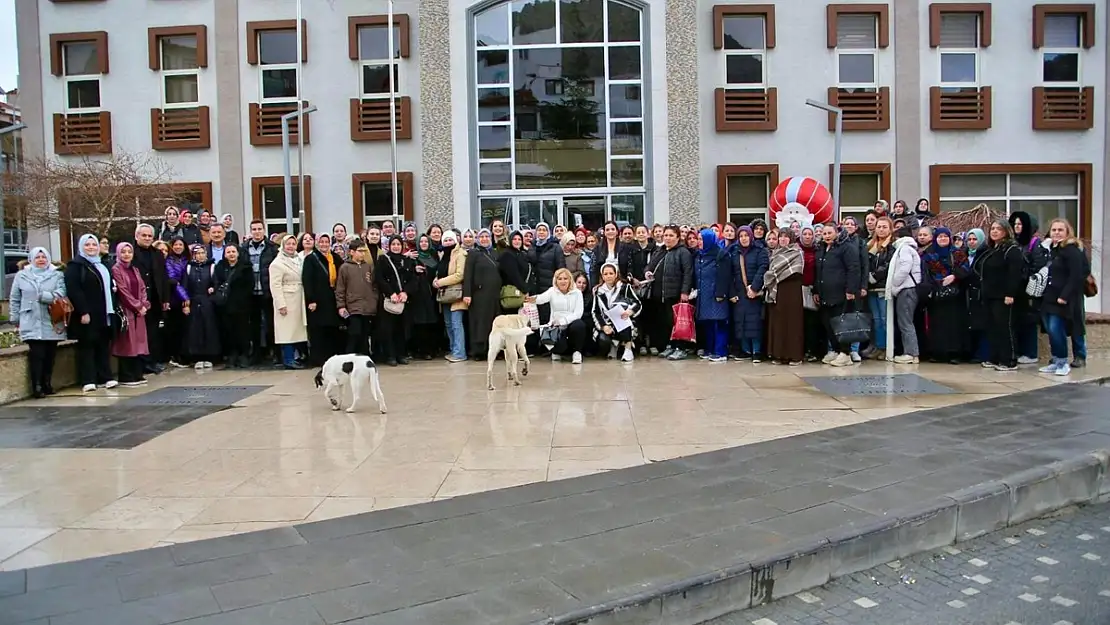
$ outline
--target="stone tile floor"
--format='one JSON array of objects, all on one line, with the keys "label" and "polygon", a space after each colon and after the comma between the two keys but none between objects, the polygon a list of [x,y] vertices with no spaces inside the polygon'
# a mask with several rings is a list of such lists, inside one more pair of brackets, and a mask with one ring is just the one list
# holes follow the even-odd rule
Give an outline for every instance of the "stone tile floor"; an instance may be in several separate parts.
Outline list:
[{"label": "stone tile floor", "polygon": [[[333,413],[312,383],[313,371],[175,371],[154,378],[147,388],[65,394],[20,406],[82,406],[96,410],[165,386],[264,385],[272,388],[238,402],[231,408],[188,423],[130,449],[0,449],[0,570],[21,568],[320,520],[534,482],[557,480],[878,419],[922,409],[954,405],[1059,384],[1110,375],[1110,360],[1097,357],[1067,378],[1040,375],[1033,369],[1003,373],[971,366],[929,365],[902,367],[873,362],[841,370],[811,365],[793,368],[745,363],[666,362],[642,359],[628,365],[596,361],[580,366],[538,360],[522,388],[507,387],[502,363],[496,364],[498,391],[485,392],[482,364],[421,363],[381,372],[390,412],[379,416],[370,402],[357,414]],[[820,392],[802,378],[912,373],[954,390],[952,394],[832,396]],[[128,413],[145,409],[127,405]]]}]

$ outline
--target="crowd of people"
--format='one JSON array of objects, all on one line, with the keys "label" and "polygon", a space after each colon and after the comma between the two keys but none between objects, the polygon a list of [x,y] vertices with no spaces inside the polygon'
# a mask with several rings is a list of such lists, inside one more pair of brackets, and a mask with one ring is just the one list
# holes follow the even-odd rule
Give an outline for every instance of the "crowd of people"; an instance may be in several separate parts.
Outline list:
[{"label": "crowd of people", "polygon": [[[1021,211],[964,233],[933,225],[927,199],[908,210],[905,202],[880,202],[860,220],[848,215],[838,223],[771,228],[762,218],[748,224],[622,225],[609,221],[596,232],[545,223],[512,232],[498,219],[482,230],[452,230],[433,223],[423,234],[412,224],[381,223],[354,234],[338,223],[328,232],[268,235],[264,222],[255,219],[241,239],[230,217],[168,209],[160,226],[140,224],[132,241],[114,246],[93,234],[81,235],[73,259],[58,267],[45,248],[34,248],[11,288],[11,320],[30,349],[31,388],[36,397],[53,394],[52,375],[56,344],[67,338],[77,340],[78,379],[83,391],[141,384],[167,367],[316,367],[338,353],[362,353],[390,367],[441,357],[452,363],[485,359],[493,319],[500,314],[525,313],[541,330],[529,340],[529,351],[580,364],[589,356],[631,362],[638,356],[682,360],[695,355],[711,362],[750,361],[796,366],[807,361],[841,367],[892,354],[896,364],[973,362],[1002,371],[1037,363],[1038,332],[1048,333],[1052,357],[1041,373],[1063,375],[1085,364],[1084,297],[1095,293],[1087,251],[1066,219],[1052,220],[1042,241],[1035,220]],[[867,319],[863,335],[846,333],[844,327]],[[888,304],[892,300],[895,333],[887,336]],[[67,302],[68,322],[58,319],[61,300]],[[110,355],[118,360],[118,373],[111,370]]]}]

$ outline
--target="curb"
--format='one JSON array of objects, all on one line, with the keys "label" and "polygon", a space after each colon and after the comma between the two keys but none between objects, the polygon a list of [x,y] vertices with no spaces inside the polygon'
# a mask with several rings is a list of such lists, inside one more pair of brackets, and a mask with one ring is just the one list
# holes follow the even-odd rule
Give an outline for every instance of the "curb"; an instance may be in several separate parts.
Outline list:
[{"label": "curb", "polygon": [[[960,542],[1028,521],[1070,506],[1110,500],[1110,449],[1103,449],[1015,473],[1003,479],[981,483],[926,502],[887,513],[886,518],[866,524],[853,524],[823,536],[804,537],[753,560],[680,580],[616,600],[534,622],[530,625],[693,625],[820,586],[834,579],[919,553]],[[1107,377],[1082,383],[1105,383]]]}]

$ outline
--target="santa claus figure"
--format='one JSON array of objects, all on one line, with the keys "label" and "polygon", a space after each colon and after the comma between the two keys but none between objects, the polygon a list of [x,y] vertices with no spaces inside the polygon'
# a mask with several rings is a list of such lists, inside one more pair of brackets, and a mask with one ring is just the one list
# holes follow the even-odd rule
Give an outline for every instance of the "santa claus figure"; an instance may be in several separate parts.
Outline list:
[{"label": "santa claus figure", "polygon": [[825,186],[813,178],[801,176],[785,178],[772,192],[769,199],[769,215],[772,222],[780,229],[799,227],[810,227],[816,223],[826,223],[834,218],[832,195]]}]

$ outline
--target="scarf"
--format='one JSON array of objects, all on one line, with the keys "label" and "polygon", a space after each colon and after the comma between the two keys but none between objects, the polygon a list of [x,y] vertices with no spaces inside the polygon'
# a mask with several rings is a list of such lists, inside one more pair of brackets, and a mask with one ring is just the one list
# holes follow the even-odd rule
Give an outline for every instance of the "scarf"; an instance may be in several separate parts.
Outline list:
[{"label": "scarf", "polygon": [[545,222],[541,221],[536,227],[536,232],[538,232],[539,226],[544,226],[548,233],[547,237],[540,238],[537,234],[534,244],[537,247],[545,245],[551,240],[551,234],[550,226]]},{"label": "scarf", "polygon": [[804,270],[804,255],[802,249],[796,244],[792,244],[784,248],[780,247],[772,251],[769,268],[764,277],[764,291],[767,303],[775,303],[777,299],[777,290],[780,283],[795,275],[801,275]]},{"label": "scarf", "polygon": [[337,275],[336,266],[334,260],[334,255],[331,253],[318,253],[325,258],[328,272],[329,285],[333,289],[335,288],[337,280]]},{"label": "scarf", "polygon": [[440,263],[440,259],[435,251],[430,246],[428,250],[418,250],[417,257],[418,262],[434,272]]},{"label": "scarf", "polygon": [[[982,248],[986,241],[985,234],[982,228],[972,228],[965,235],[965,244],[964,246],[967,250],[969,259],[974,259],[978,251]],[[976,247],[972,248],[967,242],[967,238],[973,235],[976,237],[977,243]]]},{"label": "scarf", "polygon": [[[43,247],[34,247],[29,251],[28,259],[31,261],[28,266],[33,277],[39,277],[44,276],[54,269],[49,252]],[[34,258],[40,253],[44,254],[47,260],[47,267],[40,269],[34,265]]]},{"label": "scarf", "polygon": [[284,251],[284,244],[286,240],[291,239],[296,240],[296,236],[288,234],[281,238],[279,244],[279,248],[281,255],[290,258],[296,258],[297,252],[290,254]]},{"label": "scarf", "polygon": [[699,251],[700,255],[716,254],[721,249],[717,242],[717,234],[710,228],[701,230],[700,235],[702,243],[702,247]]},{"label": "scarf", "polygon": [[[499,242],[493,241],[493,237],[492,232],[488,229],[484,228],[479,230],[475,238],[475,247],[481,248],[487,251],[489,251],[493,248],[494,244]],[[480,236],[484,233],[490,236],[491,244],[488,246],[482,246],[480,242]],[[506,235],[505,240],[506,248],[508,245],[508,239]]]},{"label": "scarf", "polygon": [[[112,285],[110,273],[104,264],[99,254],[99,240],[94,234],[86,234],[81,236],[78,242],[79,255],[91,264],[93,269],[97,272],[101,280],[101,284],[105,303],[105,309],[107,313],[114,313],[114,306],[112,296]],[[84,246],[88,239],[98,243],[98,253],[91,255],[87,255],[84,250]],[[111,325],[110,314],[106,314],[106,324]]]}]

